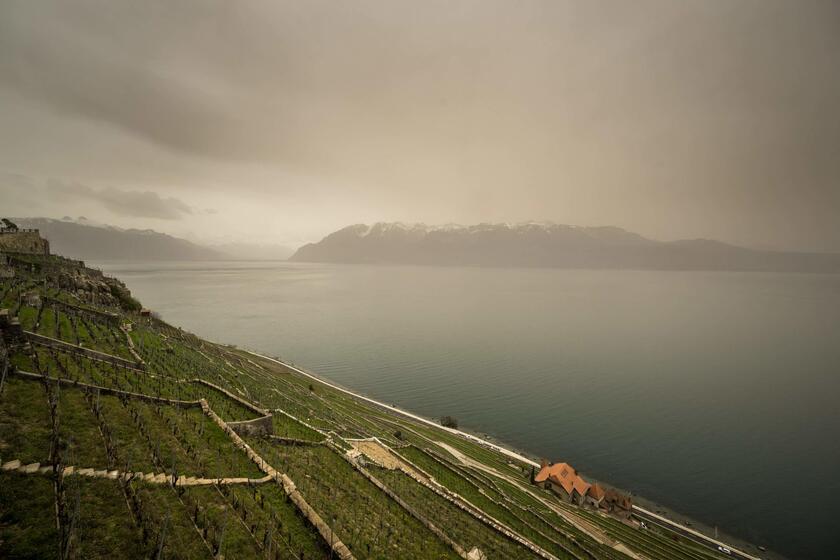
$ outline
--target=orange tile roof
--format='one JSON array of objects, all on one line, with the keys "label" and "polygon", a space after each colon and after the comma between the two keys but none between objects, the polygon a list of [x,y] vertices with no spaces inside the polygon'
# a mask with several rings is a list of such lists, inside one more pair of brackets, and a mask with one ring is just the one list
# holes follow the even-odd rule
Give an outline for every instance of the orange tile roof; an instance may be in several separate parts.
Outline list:
[{"label": "orange tile roof", "polygon": [[550,466],[545,466],[535,475],[535,482],[543,482],[549,478],[550,472]]},{"label": "orange tile roof", "polygon": [[539,473],[535,476],[535,482],[542,482],[549,480],[561,486],[569,494],[576,490],[581,495],[585,495],[591,486],[583,479],[579,476],[574,468],[566,463],[557,463],[542,468]]},{"label": "orange tile roof", "polygon": [[600,500],[604,498],[605,492],[601,486],[597,482],[590,487],[589,491],[589,495],[596,500]]},{"label": "orange tile roof", "polygon": [[576,476],[574,482],[574,488],[581,496],[585,496],[591,486],[591,485],[582,478],[580,476]]}]

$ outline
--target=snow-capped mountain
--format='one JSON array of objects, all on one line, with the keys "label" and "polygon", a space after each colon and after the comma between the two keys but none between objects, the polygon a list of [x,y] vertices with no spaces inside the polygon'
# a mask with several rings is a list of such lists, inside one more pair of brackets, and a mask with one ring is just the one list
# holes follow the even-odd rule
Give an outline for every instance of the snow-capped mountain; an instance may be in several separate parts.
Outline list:
[{"label": "snow-capped mountain", "polygon": [[320,241],[302,246],[290,259],[296,261],[349,263],[387,263],[439,265],[654,269],[675,270],[752,270],[840,272],[840,254],[831,254],[761,251],[743,248],[703,239],[667,242],[655,241],[617,227],[588,227],[532,222],[515,224],[487,223],[472,225],[449,224],[439,226],[381,222],[370,225],[360,224],[348,226],[328,235]]}]

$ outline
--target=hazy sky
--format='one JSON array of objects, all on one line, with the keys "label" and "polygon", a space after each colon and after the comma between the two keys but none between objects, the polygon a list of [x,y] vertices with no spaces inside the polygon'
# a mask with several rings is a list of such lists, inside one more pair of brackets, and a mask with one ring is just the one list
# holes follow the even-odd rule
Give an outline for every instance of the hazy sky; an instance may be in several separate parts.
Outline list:
[{"label": "hazy sky", "polygon": [[205,240],[244,240],[256,237],[292,245],[312,240],[349,223],[393,220],[428,223],[543,220],[582,225],[616,225],[659,239],[709,237],[754,246],[840,251],[840,2],[811,0],[535,1],[238,1],[222,0],[136,1],[0,0],[0,215],[83,216],[123,226],[146,227]]}]

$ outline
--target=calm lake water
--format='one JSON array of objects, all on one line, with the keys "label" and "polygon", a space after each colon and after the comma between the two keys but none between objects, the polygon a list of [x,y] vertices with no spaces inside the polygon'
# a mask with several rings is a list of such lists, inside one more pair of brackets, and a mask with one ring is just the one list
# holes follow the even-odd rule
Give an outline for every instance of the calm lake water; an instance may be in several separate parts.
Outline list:
[{"label": "calm lake water", "polygon": [[452,414],[468,429],[487,433],[529,453],[569,462],[594,478],[604,480],[747,540],[773,548],[792,558],[837,558],[840,541],[840,277],[832,275],[626,271],[589,271],[330,265],[272,262],[96,264],[122,279],[145,305],[160,311],[165,320],[213,340],[233,343],[283,357],[345,386],[430,417]]}]

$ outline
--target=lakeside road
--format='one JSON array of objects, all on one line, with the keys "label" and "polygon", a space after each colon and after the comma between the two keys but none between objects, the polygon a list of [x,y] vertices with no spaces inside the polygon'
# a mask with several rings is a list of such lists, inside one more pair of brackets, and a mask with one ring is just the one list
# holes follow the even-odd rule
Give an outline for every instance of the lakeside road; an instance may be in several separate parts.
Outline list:
[{"label": "lakeside road", "polygon": [[721,541],[712,538],[690,528],[674,522],[638,506],[632,505],[634,515],[647,522],[653,523],[663,528],[670,530],[679,534],[713,550],[720,551],[719,547],[725,547],[730,550],[729,556],[743,560],[763,560],[759,557],[751,555]]},{"label": "lakeside road", "polygon": [[[283,361],[249,350],[243,349],[245,352],[281,365],[315,381],[369,403],[406,417],[462,437],[529,465],[539,468],[540,464],[531,459],[504,447],[464,431],[447,427],[429,419],[347,389]],[[721,552],[720,546],[729,550],[729,556],[743,560],[762,560],[761,558],[747,553],[733,546],[703,534],[693,529],[668,519],[638,506],[632,505],[634,514],[663,528],[690,539],[715,551]]]}]

